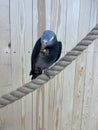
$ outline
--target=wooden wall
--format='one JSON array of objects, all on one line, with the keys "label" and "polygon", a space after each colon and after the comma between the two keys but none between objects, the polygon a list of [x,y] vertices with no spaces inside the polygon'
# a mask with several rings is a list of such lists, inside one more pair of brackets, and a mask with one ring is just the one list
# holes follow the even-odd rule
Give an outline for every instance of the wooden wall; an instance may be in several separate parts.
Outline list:
[{"label": "wooden wall", "polygon": [[[9,92],[17,88],[30,80],[29,74],[30,70],[30,60],[32,49],[36,41],[40,36],[45,29],[51,29],[57,34],[58,40],[62,41],[63,46],[62,57],[68,51],[72,49],[98,22],[98,0],[0,0],[0,96]],[[83,54],[78,57],[76,61],[72,62],[66,69],[53,79],[32,94],[30,94],[18,101],[0,110],[0,130],[39,130],[39,128],[46,128],[46,130],[98,130],[98,40],[96,40]]]}]

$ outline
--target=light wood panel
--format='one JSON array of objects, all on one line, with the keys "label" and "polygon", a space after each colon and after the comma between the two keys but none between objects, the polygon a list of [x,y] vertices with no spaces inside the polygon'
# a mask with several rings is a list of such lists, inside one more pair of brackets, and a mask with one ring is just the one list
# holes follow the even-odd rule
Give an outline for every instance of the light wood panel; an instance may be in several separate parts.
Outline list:
[{"label": "light wood panel", "polygon": [[98,70],[96,69],[98,62],[98,58],[97,60],[98,54],[98,40],[96,40],[94,44],[94,51],[93,66],[93,70],[92,68],[93,71],[92,84],[93,82],[92,87],[93,85],[91,92],[91,99],[90,97],[91,100],[89,109],[90,111],[89,116],[89,120],[87,121],[88,127],[90,130],[94,129],[97,130],[98,128],[98,105],[95,104],[98,104]]},{"label": "light wood panel", "polygon": [[[82,120],[81,129],[84,130],[88,129],[89,128],[90,130],[90,124],[91,124],[95,125],[92,123],[91,123],[89,119],[91,114],[90,109],[91,109],[90,106],[91,108],[92,93],[94,85],[93,84],[93,71],[94,73],[93,69],[94,65],[93,62],[94,64],[93,58],[94,60],[94,52],[95,54],[94,49],[94,45],[92,45],[87,49],[87,53],[86,58],[87,56],[86,65],[86,69],[85,73],[86,71],[85,80],[85,89],[84,94],[83,105]],[[97,14],[97,1],[95,0],[93,1],[91,1],[91,7],[90,16],[89,20],[90,18],[89,25],[89,29],[90,29],[95,26],[96,22]]]},{"label": "light wood panel", "polygon": [[[61,129],[63,130],[68,129],[66,130],[71,130],[72,128],[72,122],[73,106],[74,87],[75,67],[75,62],[73,62],[64,72],[62,76],[62,82],[61,84],[63,93],[62,106],[62,120],[61,125],[62,123]],[[76,1],[72,1],[71,0],[67,1],[67,7],[66,5],[67,10],[65,11],[67,11],[66,22],[66,38],[63,44],[66,43],[64,48],[64,52],[65,50],[66,52],[70,50],[74,47],[77,42],[78,36],[77,38],[78,34],[79,14],[80,1],[74,0]]]},{"label": "light wood panel", "polygon": [[12,82],[11,75],[11,52],[10,54],[11,50],[9,46],[8,46],[10,42],[10,25],[9,21],[10,23],[9,18],[9,1],[7,0],[1,0],[0,5],[0,89],[1,93],[0,91],[0,96],[4,94],[4,93],[8,91],[8,86],[11,86],[11,80]]},{"label": "light wood panel", "polygon": [[[49,29],[53,30],[56,34],[59,41],[62,41],[63,47],[61,56],[64,56],[65,53],[70,50],[95,26],[98,21],[98,0],[48,0],[1,0],[0,3],[0,41],[0,96],[17,88],[30,80],[29,74],[30,70],[31,63],[31,55],[32,49],[37,40],[45,29]],[[97,41],[95,41],[94,45],[92,45],[69,66],[62,72],[57,76],[49,82],[44,85],[39,89],[33,93],[10,105],[0,110],[0,130],[38,130],[41,128],[46,128],[46,130],[84,130],[90,129],[97,130],[98,128],[98,106],[97,108],[98,100],[98,92],[97,85],[98,87],[97,59],[98,55],[97,50],[98,50]],[[11,43],[11,47],[7,47],[9,43]]]},{"label": "light wood panel", "polygon": [[[83,102],[85,88],[84,86],[85,82],[85,78],[86,64],[86,50],[80,57],[79,55],[79,59],[78,57],[76,61],[75,72],[75,83],[74,94],[73,101],[74,99],[73,106],[73,115],[72,126],[72,130],[77,130],[75,129],[81,130],[81,120],[82,116]],[[84,35],[88,33],[89,29],[90,12],[91,8],[91,1],[89,0],[85,2],[88,2],[86,3],[82,0],[81,0],[80,3],[79,17],[78,32],[78,37],[77,42],[81,40],[84,36]],[[87,3],[88,3],[88,5],[89,6],[85,7],[86,6]],[[87,9],[83,9],[85,8],[86,8]]]}]

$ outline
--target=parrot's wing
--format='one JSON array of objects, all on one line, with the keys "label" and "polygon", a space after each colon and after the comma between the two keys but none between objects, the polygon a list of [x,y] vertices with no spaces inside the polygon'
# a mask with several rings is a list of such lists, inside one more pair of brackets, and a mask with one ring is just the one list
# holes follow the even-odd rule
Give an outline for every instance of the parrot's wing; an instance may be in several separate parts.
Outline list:
[{"label": "parrot's wing", "polygon": [[39,39],[36,43],[33,49],[31,59],[31,63],[33,63],[34,61],[34,64],[40,52],[41,48],[41,39]]},{"label": "parrot's wing", "polygon": [[37,41],[33,49],[31,57],[31,70],[30,75],[33,75],[35,70],[35,63],[37,59],[40,52],[41,46],[41,39],[37,40]]},{"label": "parrot's wing", "polygon": [[60,57],[62,49],[62,43],[60,42],[58,42],[59,47],[57,48],[59,48],[58,51],[58,55],[55,61],[57,61]]}]

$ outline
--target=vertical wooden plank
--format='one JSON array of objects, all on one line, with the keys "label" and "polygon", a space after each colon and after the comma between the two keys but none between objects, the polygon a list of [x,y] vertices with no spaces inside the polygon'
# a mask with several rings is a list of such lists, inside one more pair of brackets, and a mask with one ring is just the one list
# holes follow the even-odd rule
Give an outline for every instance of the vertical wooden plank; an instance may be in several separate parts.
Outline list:
[{"label": "vertical wooden plank", "polygon": [[[44,122],[45,120],[44,119],[45,115],[44,117],[45,110],[44,112],[45,108],[44,110],[45,100],[45,95],[44,88],[42,85],[42,87],[35,92],[34,91],[33,98],[33,125],[34,123],[33,128],[34,130],[35,128],[39,130],[40,128],[44,128],[45,126]],[[47,118],[46,119],[47,121]]]},{"label": "vertical wooden plank", "polygon": [[84,86],[85,72],[86,69],[85,64],[86,60],[85,51],[82,55],[77,58],[76,63],[75,76],[74,81],[75,79],[74,84],[74,90],[73,103],[73,107],[72,122],[72,130],[76,130],[76,129],[80,130],[81,128],[81,118],[82,114],[81,116],[82,111],[82,107],[83,103],[82,105],[84,90]]},{"label": "vertical wooden plank", "polygon": [[[97,58],[98,54],[98,38],[95,42],[94,51],[95,52],[94,55],[94,63],[93,61],[94,65],[94,68],[93,66],[94,71],[93,84],[94,87],[92,88],[94,88],[93,93],[94,100],[93,98],[92,101],[92,108],[91,106],[92,116],[90,116],[94,118],[94,121],[91,117],[91,121],[93,125],[89,128],[97,130],[98,128],[98,104],[97,106],[98,102],[98,72],[97,68],[98,60]],[[96,109],[93,109],[94,108]]]},{"label": "vertical wooden plank", "polygon": [[74,62],[64,70],[64,75],[61,82],[62,82],[63,95],[61,96],[63,96],[62,101],[62,119],[61,126],[62,130],[68,129],[66,130],[71,130],[72,120],[72,113],[73,99],[74,82],[74,77],[75,71],[74,66],[75,68],[75,62]]},{"label": "vertical wooden plank", "polygon": [[[10,47],[8,46],[10,42],[10,25],[9,21],[10,23],[9,18],[9,1],[7,0],[1,0],[0,3],[0,9],[1,7],[0,11],[1,9],[0,13],[0,17],[1,15],[0,20],[0,65],[3,64],[3,65],[10,64],[11,63],[10,56]],[[1,74],[0,76],[1,78]]]},{"label": "vertical wooden plank", "polygon": [[[98,6],[97,8],[97,16],[96,21],[98,25]],[[98,0],[97,0],[97,4],[98,4]]]},{"label": "vertical wooden plank", "polygon": [[[70,130],[72,129],[73,115],[73,100],[74,94],[73,96],[74,92],[74,84],[75,68],[75,62],[73,62],[69,67],[64,70],[64,74],[62,79],[63,93],[62,110],[62,128],[63,130],[65,129]],[[78,36],[77,38],[78,34],[78,27],[79,13],[79,9],[80,1],[75,0],[75,1],[68,0],[67,3],[67,13],[66,20],[67,18],[66,25],[66,38],[65,42],[66,44],[64,49],[66,52],[70,50],[74,47],[77,42]]]},{"label": "vertical wooden plank", "polygon": [[37,129],[36,128],[36,97],[35,99],[36,96],[36,92],[33,92],[33,118],[32,116],[33,120],[33,130]]},{"label": "vertical wooden plank", "polygon": [[50,30],[50,22],[51,16],[50,18],[51,10],[51,0],[47,0],[49,1],[45,0],[45,12],[46,10],[45,14],[46,18],[45,16],[46,26],[47,31],[49,28]]},{"label": "vertical wooden plank", "polygon": [[[86,68],[85,83],[84,97],[83,102],[83,108],[82,117],[81,130],[82,130],[90,129],[90,127],[91,129],[90,124],[92,124],[92,122],[90,122],[90,117],[91,101],[92,96],[93,84],[93,69],[94,65],[93,67],[94,50],[94,45],[92,45],[87,49],[87,53],[86,58],[87,56]],[[97,14],[96,16],[97,12],[96,14],[97,8],[97,4],[96,2],[98,1],[94,0],[94,1],[92,0],[91,3],[90,10],[90,14],[89,23],[88,30],[92,29],[94,26],[95,24],[96,26],[96,18]]]},{"label": "vertical wooden plank", "polygon": [[54,112],[53,110],[54,118],[54,129],[58,130],[61,129],[62,129],[62,106],[63,102],[62,101],[63,97],[63,93],[62,84],[63,83],[62,80],[63,73],[59,74],[54,80],[55,82],[54,86],[55,84],[54,88],[55,86],[54,97],[55,95],[54,100]]},{"label": "vertical wooden plank", "polygon": [[[84,88],[85,81],[85,77],[86,65],[85,67],[86,63],[86,51],[76,60],[75,75],[75,84],[73,101],[73,110],[72,125],[72,130],[77,130],[75,129],[81,130],[81,124],[82,112],[83,102],[84,92],[85,86]],[[78,32],[78,37],[77,42],[79,41],[88,33],[89,29],[90,11],[91,5],[91,4],[90,0],[86,1],[82,0],[80,0],[79,16]],[[87,5],[89,6],[86,6]]]},{"label": "vertical wooden plank", "polygon": [[11,85],[11,79],[12,81],[11,76],[11,48],[9,47],[10,39],[10,28],[9,13],[9,1],[7,0],[1,0],[0,3],[0,96],[1,96],[6,93]]},{"label": "vertical wooden plank", "polygon": [[[1,6],[2,5],[1,9],[1,13],[3,14],[0,20],[4,25],[2,27],[2,35],[0,35],[1,37],[0,41],[2,41],[1,47],[0,48],[2,48],[3,49],[1,53],[3,54],[6,53],[2,59],[1,58],[0,56],[0,61],[2,61],[2,65],[4,65],[4,66],[3,70],[6,72],[7,78],[4,74],[3,80],[5,80],[6,87],[4,87],[2,95],[3,94],[8,92],[12,89],[15,89],[16,88],[14,84],[12,82],[12,67],[11,62],[12,64],[11,57],[13,56],[9,56],[13,53],[11,53],[9,47],[8,49],[8,44],[9,44],[11,39],[10,38],[10,10],[9,6],[10,8],[10,4],[9,2],[11,1],[9,1],[3,0],[5,1],[0,1]],[[11,105],[10,105],[2,109],[0,109],[0,129],[3,130],[12,130],[21,129],[21,127],[19,117],[20,117],[19,112],[20,112],[19,109],[21,107],[17,104],[20,102],[18,102]],[[10,81],[9,85],[7,81],[7,80],[9,81]],[[11,40],[12,44],[14,43]],[[16,79],[15,77],[14,81]],[[4,28],[4,33],[3,31]],[[5,78],[7,79],[6,81]],[[15,72],[14,74],[16,74]],[[0,80],[2,80],[1,78]],[[2,92],[1,90],[0,92]],[[17,4],[16,5],[17,7]],[[17,84],[16,85],[17,87]]]},{"label": "vertical wooden plank", "polygon": [[[19,1],[19,17],[18,15],[19,19],[19,33],[20,47],[21,53],[20,51],[21,61],[22,71],[21,69],[22,75],[22,84],[26,84],[24,83],[29,82],[30,78],[29,76],[31,65],[31,61],[32,45],[32,0],[27,0],[29,1],[24,0],[20,0],[22,1]],[[32,130],[32,105],[33,101],[32,98],[32,94],[30,94],[28,95],[22,99],[22,108],[21,113],[22,111],[21,120],[22,130],[26,130],[27,129]]]},{"label": "vertical wooden plank", "polygon": [[[11,38],[12,54],[12,76],[13,86],[12,90],[18,88],[21,84],[22,86],[22,68],[21,59],[22,61],[21,57],[21,53],[22,49],[21,51],[20,36],[21,31],[20,33],[20,28],[19,24],[20,26],[19,19],[19,1],[17,0],[13,1],[11,0],[10,3],[10,13],[11,29]],[[15,15],[15,19],[14,17]]]},{"label": "vertical wooden plank", "polygon": [[91,0],[85,0],[87,1],[83,0],[80,0],[80,8],[79,21],[79,27],[78,40],[79,41],[87,34],[90,29],[89,26],[90,22],[90,18],[91,6]]},{"label": "vertical wooden plank", "polygon": [[58,20],[59,18],[58,22],[59,21],[57,29],[57,33],[56,31],[58,38],[58,40],[62,42],[62,47],[63,45],[62,49],[62,52],[61,56],[65,56],[64,55],[66,52],[65,47],[66,49],[66,42],[65,44],[66,36],[66,28],[67,14],[67,0],[66,1],[64,0],[60,0],[59,7],[60,5],[59,10],[60,13],[58,15]]},{"label": "vertical wooden plank", "polygon": [[67,11],[67,3],[66,5],[67,1],[63,0],[59,0],[61,1],[51,1],[51,6],[50,11],[51,9],[49,16],[50,14],[50,29],[54,31],[56,33],[58,41],[62,41],[63,45],[62,50],[62,56],[64,56],[64,55],[66,51],[65,52],[66,45],[65,41],[66,37],[66,23],[67,17],[66,19],[67,13],[66,9]]},{"label": "vertical wooden plank", "polygon": [[[22,73],[21,68],[22,70],[21,63],[21,58],[20,51],[21,53],[20,45],[19,32],[20,34],[19,30],[20,32],[19,27],[19,2],[18,0],[12,1],[14,0],[10,0],[10,15],[11,31],[11,50],[12,48],[11,54],[12,66],[11,64],[12,68],[12,87],[10,91],[14,90],[20,86],[22,85]],[[10,121],[14,123],[13,124],[9,129],[21,129],[21,101],[22,100],[18,101],[10,106],[11,107],[9,111],[9,118],[10,116],[9,121]],[[12,111],[11,113],[12,110],[14,114],[13,113],[11,117],[11,115]],[[12,121],[15,120],[17,121],[15,122]]]},{"label": "vertical wooden plank", "polygon": [[45,16],[46,18],[45,13],[46,9],[45,11],[46,7],[45,9],[45,0],[41,0],[41,1],[38,0],[37,6],[38,10],[38,27],[37,25],[38,29],[37,27],[38,35],[39,38],[41,36],[43,31],[45,30],[46,26],[46,20]]},{"label": "vertical wooden plank", "polygon": [[[38,38],[37,35],[37,33],[38,29],[37,31],[38,17],[37,4],[38,1],[36,0],[37,1],[33,0],[33,24],[32,22],[33,26],[33,44],[32,45],[33,47],[36,42]],[[36,92],[37,94],[36,90],[34,93],[33,91],[33,118],[32,116],[33,120],[33,130],[34,130],[38,129],[36,127],[36,117],[37,119],[36,110],[39,108],[36,108]]]},{"label": "vertical wooden plank", "polygon": [[48,107],[49,114],[48,115],[48,130],[51,129],[55,128],[54,127],[54,101],[55,95],[54,94],[55,90],[54,92],[55,89],[54,84],[54,80],[51,80],[49,84],[50,87],[51,85],[51,88],[49,88],[49,94]]},{"label": "vertical wooden plank", "polygon": [[90,102],[89,115],[88,113],[89,119],[88,121],[87,119],[88,127],[89,129],[92,130],[92,129],[97,130],[98,128],[98,104],[97,106],[98,102],[98,72],[97,68],[98,60],[97,58],[98,54],[98,41],[97,39],[94,43],[94,50],[93,65],[93,70],[92,68],[93,72],[92,83],[92,88]]},{"label": "vertical wooden plank", "polygon": [[67,52],[71,50],[77,43],[78,28],[79,17],[79,13],[80,1],[78,0],[73,0],[75,1],[68,0],[67,3],[67,18],[66,25],[67,23],[66,28],[66,43],[67,41],[66,46],[66,50]]},{"label": "vertical wooden plank", "polygon": [[52,1],[51,2],[51,11],[50,18],[51,16],[50,20],[50,24],[51,22],[50,26],[53,31],[57,32],[59,24],[60,24],[60,20],[59,16],[61,15],[61,11],[60,2],[59,0],[56,1],[56,0]]},{"label": "vertical wooden plank", "polygon": [[[74,96],[73,101],[74,99],[73,112],[73,117],[72,128],[73,130],[78,129],[80,130],[81,129],[81,125],[82,111],[83,103],[84,91],[85,87],[84,89],[85,82],[84,81],[85,77],[85,73],[86,67],[85,68],[86,62],[86,55],[85,53],[87,52],[85,52],[77,59],[76,64],[76,68],[75,81],[75,85]],[[90,13],[91,3],[92,2],[88,1],[88,6],[85,11],[85,15],[83,12],[84,8],[85,8],[84,3],[85,5],[85,1],[81,1],[80,6],[80,12],[79,16],[80,14],[79,23],[78,37],[78,41],[80,41],[83,37],[83,36],[87,34],[89,30],[89,25]],[[85,23],[83,22],[86,21]],[[84,28],[85,27],[87,28]]]},{"label": "vertical wooden plank", "polygon": [[92,29],[96,24],[98,14],[97,16],[98,7],[97,4],[98,6],[98,0],[92,0],[91,3],[91,9],[90,22],[90,29]]},{"label": "vertical wooden plank", "polygon": [[36,42],[38,38],[37,35],[37,30],[38,32],[37,27],[38,21],[38,17],[37,4],[37,0],[35,1],[33,0],[33,24],[32,22],[33,26],[33,47]]}]

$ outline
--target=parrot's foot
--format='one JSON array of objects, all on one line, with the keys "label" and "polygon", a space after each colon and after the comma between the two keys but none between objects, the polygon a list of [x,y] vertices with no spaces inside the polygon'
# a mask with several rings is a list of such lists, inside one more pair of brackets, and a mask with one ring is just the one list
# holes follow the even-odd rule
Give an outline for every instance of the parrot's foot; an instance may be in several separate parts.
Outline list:
[{"label": "parrot's foot", "polygon": [[49,73],[48,70],[49,69],[44,69],[44,74],[50,79],[51,78]]}]

